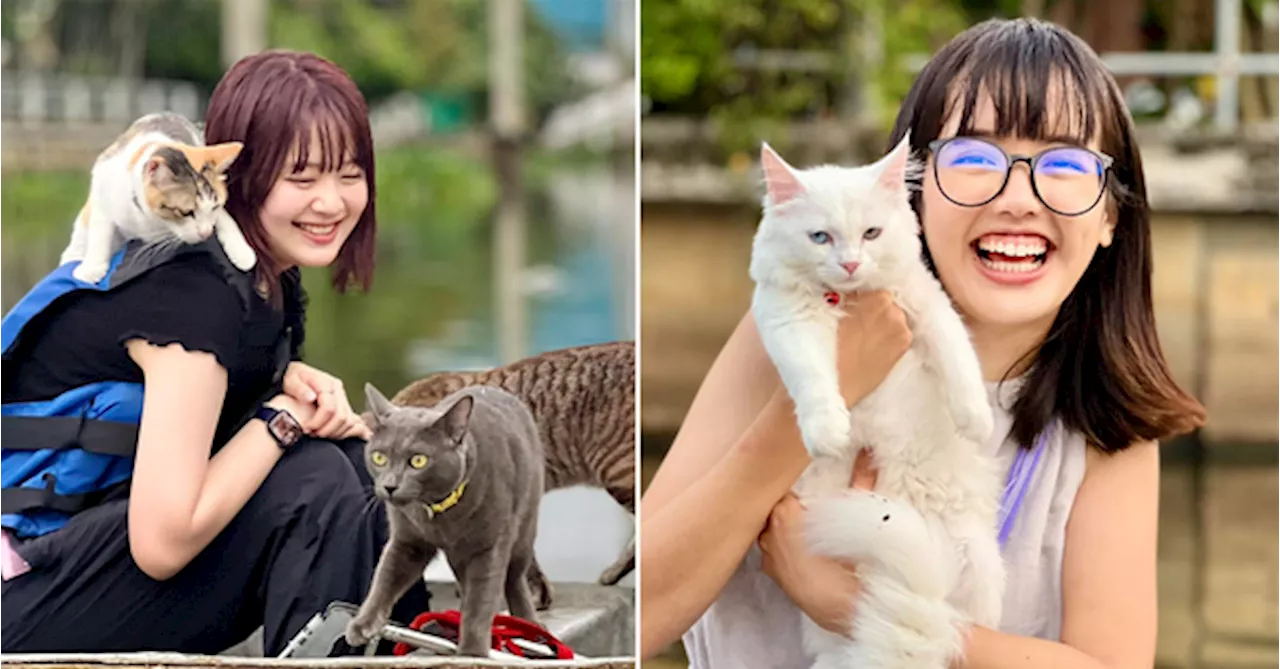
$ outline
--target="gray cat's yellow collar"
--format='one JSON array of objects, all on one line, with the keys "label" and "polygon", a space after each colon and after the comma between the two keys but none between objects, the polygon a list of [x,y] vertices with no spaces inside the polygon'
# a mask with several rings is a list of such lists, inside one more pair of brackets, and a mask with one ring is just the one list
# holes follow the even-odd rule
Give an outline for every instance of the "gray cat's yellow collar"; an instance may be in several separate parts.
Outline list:
[{"label": "gray cat's yellow collar", "polygon": [[453,491],[440,502],[432,504],[424,503],[423,506],[427,513],[429,519],[434,518],[435,515],[443,512],[456,505],[462,496],[468,482],[465,478]]}]

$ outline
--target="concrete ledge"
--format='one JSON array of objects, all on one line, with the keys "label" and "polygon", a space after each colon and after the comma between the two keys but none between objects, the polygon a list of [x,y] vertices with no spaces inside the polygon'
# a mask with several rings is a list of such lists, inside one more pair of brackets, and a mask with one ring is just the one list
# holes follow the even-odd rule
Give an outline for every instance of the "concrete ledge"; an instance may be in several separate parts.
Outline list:
[{"label": "concrete ledge", "polygon": [[[539,614],[539,622],[556,637],[573,649],[576,655],[586,658],[633,658],[635,651],[635,592],[634,588],[580,583],[553,583],[554,600],[552,608]],[[208,658],[215,657],[220,660],[232,660],[235,666],[259,666],[237,664],[242,661],[262,658],[262,631],[260,627],[249,638],[216,656],[180,655],[198,664]],[[449,581],[428,581],[427,586],[431,594],[432,608],[437,611],[460,609],[456,583]],[[101,654],[85,654],[84,657],[109,657]],[[564,666],[598,666],[594,664],[576,664]],[[407,625],[411,620],[396,621]],[[5,655],[4,662],[8,663],[10,656]],[[466,665],[441,665],[446,666],[470,666]]]}]

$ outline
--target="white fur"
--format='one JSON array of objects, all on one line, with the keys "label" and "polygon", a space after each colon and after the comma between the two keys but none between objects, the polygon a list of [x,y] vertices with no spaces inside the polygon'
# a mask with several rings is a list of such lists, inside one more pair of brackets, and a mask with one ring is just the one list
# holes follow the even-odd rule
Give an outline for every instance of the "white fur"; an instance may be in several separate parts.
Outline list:
[{"label": "white fur", "polygon": [[[74,279],[95,284],[106,275],[113,254],[129,240],[137,239],[152,243],[160,243],[177,240],[183,243],[198,243],[215,233],[232,264],[242,271],[249,271],[256,262],[256,255],[245,239],[237,224],[220,204],[205,198],[198,198],[193,222],[178,227],[150,212],[143,195],[143,171],[157,146],[146,149],[131,168],[128,162],[144,144],[172,142],[176,139],[158,131],[139,132],[112,153],[104,152],[92,167],[89,206],[81,215],[88,214],[88,222],[78,220],[73,224],[73,234],[60,259],[60,265],[79,260],[80,264],[72,272]],[[151,117],[142,117],[135,124],[145,123]],[[192,126],[194,136],[202,137],[201,133]]]},{"label": "white fur", "polygon": [[[919,167],[910,161],[906,138],[892,153],[872,165],[852,168],[825,166],[802,171],[791,168],[766,146],[763,158],[769,192],[753,251],[750,276],[757,282],[752,308],[760,336],[794,402],[805,446],[815,458],[794,488],[806,507],[807,538],[814,552],[857,562],[863,587],[848,636],[834,635],[806,620],[805,644],[817,657],[815,667],[944,668],[960,653],[962,629],[969,623],[998,624],[1005,576],[995,534],[1000,481],[994,463],[981,452],[994,426],[979,363],[963,323],[941,286],[922,261],[918,222],[908,203],[908,186]],[[913,334],[912,345],[877,389],[848,411],[839,392],[835,354],[836,328],[844,310],[824,303],[823,293],[888,289],[904,312]],[[875,493],[848,490],[853,457],[864,446],[873,450],[878,471]],[[831,244],[816,244],[809,235],[820,229],[832,235]],[[868,240],[863,234],[870,227],[882,228],[878,237]],[[840,264],[859,263],[852,275]]]}]

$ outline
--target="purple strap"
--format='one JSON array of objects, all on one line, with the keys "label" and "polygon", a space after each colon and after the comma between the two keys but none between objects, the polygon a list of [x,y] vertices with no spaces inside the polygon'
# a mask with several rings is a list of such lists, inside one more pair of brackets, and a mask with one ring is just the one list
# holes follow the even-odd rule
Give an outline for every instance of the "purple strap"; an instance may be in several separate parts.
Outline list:
[{"label": "purple strap", "polygon": [[999,544],[1004,547],[1008,539],[1026,493],[1037,469],[1048,440],[1050,427],[1046,426],[1037,437],[1032,449],[1019,448],[1011,466],[1007,482],[1002,495],[999,513]]}]

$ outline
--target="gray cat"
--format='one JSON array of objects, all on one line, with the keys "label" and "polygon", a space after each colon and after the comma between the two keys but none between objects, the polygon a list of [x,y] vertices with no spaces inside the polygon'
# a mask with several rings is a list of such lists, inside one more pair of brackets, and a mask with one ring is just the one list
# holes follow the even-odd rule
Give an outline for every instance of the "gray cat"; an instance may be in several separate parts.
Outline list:
[{"label": "gray cat", "polygon": [[543,449],[535,421],[523,401],[496,387],[468,387],[451,394],[431,408],[402,408],[393,405],[373,386],[366,383],[367,410],[373,418],[373,435],[366,448],[366,462],[378,497],[386,502],[390,534],[378,563],[370,591],[346,631],[346,641],[353,646],[364,646],[388,619],[393,604],[417,581],[438,549],[443,551],[460,587],[462,620],[458,654],[487,658],[493,617],[500,609],[504,595],[512,615],[533,621],[536,615],[527,580],[533,563],[538,507],[543,488]]}]

